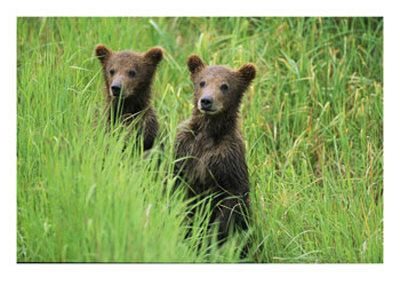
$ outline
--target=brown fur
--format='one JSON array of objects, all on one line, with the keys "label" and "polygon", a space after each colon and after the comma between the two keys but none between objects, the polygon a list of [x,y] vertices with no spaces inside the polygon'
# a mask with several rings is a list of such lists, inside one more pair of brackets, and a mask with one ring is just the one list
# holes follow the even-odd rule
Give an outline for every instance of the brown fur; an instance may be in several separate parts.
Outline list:
[{"label": "brown fur", "polygon": [[[122,121],[127,126],[134,122],[134,125],[139,134],[138,138],[143,134],[143,146],[144,150],[151,148],[158,131],[158,127],[157,117],[154,109],[151,104],[151,90],[153,78],[157,67],[163,56],[162,48],[155,47],[142,54],[131,51],[126,51],[114,52],[102,44],[95,46],[95,52],[102,66],[106,94],[105,105],[105,111],[107,112],[109,124]],[[117,82],[122,88],[121,97],[115,96],[114,97],[111,86]]]},{"label": "brown fur", "polygon": [[[211,193],[218,194],[213,200],[213,210],[211,221],[216,221],[220,223],[219,239],[226,237],[229,227],[233,219],[235,225],[246,228],[245,214],[248,208],[249,184],[248,171],[245,159],[245,149],[241,133],[238,127],[239,107],[243,94],[255,76],[256,70],[253,64],[246,64],[238,70],[234,71],[222,66],[215,66],[207,67],[197,55],[191,55],[187,63],[194,86],[194,106],[191,118],[182,124],[178,131],[175,143],[176,158],[191,157],[184,160],[178,160],[175,167],[175,173],[180,175],[191,187],[189,196],[200,195],[204,196]],[[200,100],[205,96],[212,97],[213,103],[211,110],[206,112],[202,110]],[[226,89],[222,89],[222,85],[226,85]]]}]

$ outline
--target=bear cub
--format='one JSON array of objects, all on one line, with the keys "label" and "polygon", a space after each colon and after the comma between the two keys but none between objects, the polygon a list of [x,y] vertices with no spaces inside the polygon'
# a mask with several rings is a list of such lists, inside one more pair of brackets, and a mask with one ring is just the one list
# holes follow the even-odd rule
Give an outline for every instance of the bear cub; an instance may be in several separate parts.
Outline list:
[{"label": "bear cub", "polygon": [[158,65],[163,57],[163,52],[161,48],[157,47],[152,48],[143,54],[131,51],[124,51],[114,52],[104,45],[100,44],[95,47],[95,53],[99,60],[102,66],[106,92],[105,107],[109,124],[119,122],[123,122],[124,125],[129,125],[133,122],[138,134],[137,139],[143,139],[143,147],[145,151],[151,148],[158,131],[159,127],[155,111],[151,104],[151,88],[154,75]]},{"label": "bear cub", "polygon": [[189,185],[188,197],[205,196],[213,193],[211,223],[219,223],[219,230],[218,239],[223,240],[227,236],[230,226],[241,229],[247,229],[247,215],[249,207],[249,181],[248,170],[245,158],[245,149],[241,132],[238,125],[239,111],[242,96],[256,75],[256,69],[254,65],[249,63],[234,71],[224,66],[208,66],[196,55],[191,55],[187,62],[194,88],[194,106],[191,118],[183,123],[179,128],[175,142],[175,151],[176,159],[182,158],[182,160],[177,160],[175,166],[175,174]]}]

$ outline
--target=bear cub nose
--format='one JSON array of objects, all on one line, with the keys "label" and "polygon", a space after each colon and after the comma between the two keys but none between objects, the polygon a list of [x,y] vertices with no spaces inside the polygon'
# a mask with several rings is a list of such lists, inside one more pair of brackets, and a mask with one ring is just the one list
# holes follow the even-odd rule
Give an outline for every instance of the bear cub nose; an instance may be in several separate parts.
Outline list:
[{"label": "bear cub nose", "polygon": [[213,101],[213,98],[209,96],[208,96],[201,98],[201,108],[206,111],[211,109]]},{"label": "bear cub nose", "polygon": [[112,84],[111,88],[113,96],[119,96],[121,92],[121,85],[119,84]]}]

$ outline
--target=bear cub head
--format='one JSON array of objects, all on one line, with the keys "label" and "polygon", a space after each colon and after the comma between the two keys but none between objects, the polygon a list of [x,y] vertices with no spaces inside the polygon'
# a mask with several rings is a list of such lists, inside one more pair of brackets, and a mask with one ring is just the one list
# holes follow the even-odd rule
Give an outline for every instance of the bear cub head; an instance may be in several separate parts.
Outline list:
[{"label": "bear cub head", "polygon": [[105,81],[109,96],[114,99],[125,99],[135,95],[139,92],[144,90],[151,85],[151,82],[157,66],[164,56],[161,48],[157,47],[152,48],[143,54],[131,51],[126,51],[114,52],[104,45],[100,44],[95,47],[95,53],[99,60],[102,66]]},{"label": "bear cub head", "polygon": [[212,116],[221,114],[230,110],[237,110],[239,106],[242,96],[256,75],[256,69],[254,65],[250,63],[244,65],[236,71],[223,66],[206,66],[199,56],[192,55],[188,58],[187,65],[191,74],[192,81],[194,85],[194,100],[195,112],[201,114],[208,116]]}]

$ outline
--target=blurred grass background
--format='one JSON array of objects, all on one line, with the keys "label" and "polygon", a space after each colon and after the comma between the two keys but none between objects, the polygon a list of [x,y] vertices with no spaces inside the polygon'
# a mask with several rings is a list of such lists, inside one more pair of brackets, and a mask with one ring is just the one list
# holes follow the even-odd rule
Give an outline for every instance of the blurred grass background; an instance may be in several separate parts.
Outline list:
[{"label": "blurred grass background", "polygon": [[[345,262],[383,262],[383,18],[377,18],[120,18],[17,18],[17,261],[22,262]],[[192,104],[192,86],[186,64],[187,56],[197,53],[208,64],[227,65],[235,69],[250,61],[258,67],[257,77],[244,97],[241,113],[251,184],[252,224],[249,232],[232,235],[227,243],[218,248],[197,218],[193,233],[185,240],[187,203],[181,190],[170,193],[174,180],[171,171],[173,159],[172,147],[178,124],[190,116]],[[153,87],[153,103],[158,113],[161,128],[155,150],[145,159],[141,153],[130,155],[121,152],[123,145],[123,128],[112,135],[106,132],[101,124],[95,126],[94,121],[103,107],[103,81],[99,63],[92,50],[97,43],[103,43],[114,50],[130,49],[142,52],[156,45],[164,47],[165,56],[158,69]],[[249,251],[245,258],[240,258],[241,249],[247,243]],[[158,151],[161,141],[165,146],[165,152]],[[160,156],[161,166],[156,165]]]}]

